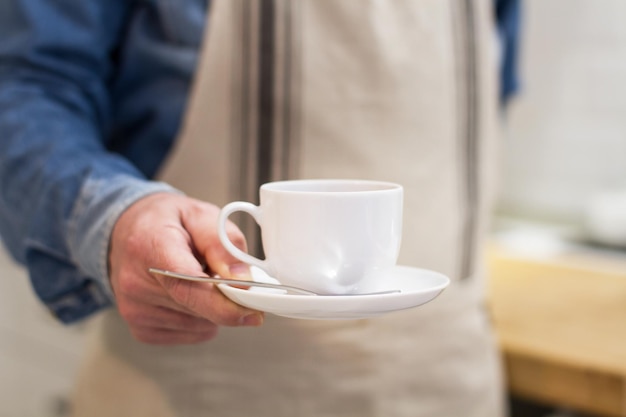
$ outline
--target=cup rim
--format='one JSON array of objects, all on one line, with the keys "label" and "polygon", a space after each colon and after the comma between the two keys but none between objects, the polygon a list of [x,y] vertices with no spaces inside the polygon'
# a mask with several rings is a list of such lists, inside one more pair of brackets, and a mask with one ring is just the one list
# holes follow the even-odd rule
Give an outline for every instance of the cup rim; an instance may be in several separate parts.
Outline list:
[{"label": "cup rim", "polygon": [[358,179],[295,179],[293,180],[284,180],[265,183],[259,187],[261,191],[288,193],[317,194],[335,194],[339,192],[351,194],[357,194],[401,191],[404,188],[399,184],[392,182],[376,180]]}]

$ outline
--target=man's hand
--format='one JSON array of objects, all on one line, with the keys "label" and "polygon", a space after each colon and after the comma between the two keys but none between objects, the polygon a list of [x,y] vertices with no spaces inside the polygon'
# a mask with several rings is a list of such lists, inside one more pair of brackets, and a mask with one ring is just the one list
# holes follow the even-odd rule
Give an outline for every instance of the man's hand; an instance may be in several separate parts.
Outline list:
[{"label": "man's hand", "polygon": [[[154,344],[190,344],[209,340],[216,336],[219,326],[261,325],[263,321],[262,313],[241,306],[230,301],[213,284],[187,281],[149,274],[148,268],[153,267],[194,275],[215,274],[225,277],[249,279],[249,269],[224,250],[217,236],[216,226],[219,210],[216,206],[176,194],[160,193],[143,198],[128,208],[119,218],[112,233],[109,256],[110,278],[119,311],[128,324],[134,337],[143,342]],[[246,250],[245,238],[236,226],[230,222],[228,233],[232,242],[242,250]]]}]

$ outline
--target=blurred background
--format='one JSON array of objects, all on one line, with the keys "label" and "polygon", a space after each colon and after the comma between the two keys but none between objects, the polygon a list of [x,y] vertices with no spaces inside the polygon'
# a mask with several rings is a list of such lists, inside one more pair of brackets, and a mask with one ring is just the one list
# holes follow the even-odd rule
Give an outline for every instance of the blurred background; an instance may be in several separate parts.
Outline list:
[{"label": "blurred background", "polygon": [[[622,22],[626,14],[626,2],[616,0],[584,1],[552,0],[548,1],[524,0],[524,8],[521,71],[522,87],[520,94],[508,111],[503,149],[502,174],[499,213],[501,218],[526,219],[562,227],[581,238],[593,237],[599,231],[597,225],[588,231],[589,218],[599,214],[603,198],[616,198],[626,193],[626,62],[626,26]],[[626,243],[623,236],[619,243]]]},{"label": "blurred background", "polygon": [[514,417],[555,416],[626,416],[626,223],[626,28],[626,3],[622,0],[524,0],[520,95],[512,103],[506,116],[502,150],[500,191],[492,236],[486,251],[490,271],[489,304],[502,349]]},{"label": "blurred background", "polygon": [[[493,278],[490,284],[490,304],[501,341],[515,416],[626,416],[626,346],[618,341],[626,338],[626,136],[626,4],[624,0],[524,0],[520,94],[506,113],[502,153],[500,194],[492,238],[486,251]],[[61,417],[68,414],[67,399],[85,342],[84,325],[64,327],[54,321],[32,295],[26,275],[0,251],[0,417]],[[598,310],[583,310],[584,305]]]}]

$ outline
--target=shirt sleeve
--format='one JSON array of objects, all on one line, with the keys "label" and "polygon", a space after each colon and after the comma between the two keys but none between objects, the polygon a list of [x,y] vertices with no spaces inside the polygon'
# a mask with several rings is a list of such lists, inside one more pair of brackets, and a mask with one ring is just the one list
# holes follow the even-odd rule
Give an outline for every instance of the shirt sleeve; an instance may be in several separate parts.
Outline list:
[{"label": "shirt sleeve", "polygon": [[519,67],[520,43],[522,28],[522,0],[495,0],[495,14],[501,48],[500,72],[499,76],[500,80],[500,102],[504,107],[509,101],[519,90]]},{"label": "shirt sleeve", "polygon": [[35,292],[57,317],[64,322],[75,321],[111,304],[113,299],[108,279],[107,262],[108,242],[113,225],[124,209],[141,197],[154,192],[177,192],[165,184],[148,181],[128,160],[107,150],[103,142],[111,115],[109,85],[115,74],[114,58],[131,2],[126,0],[6,0],[0,3],[0,235],[4,244],[16,260],[27,267]]}]

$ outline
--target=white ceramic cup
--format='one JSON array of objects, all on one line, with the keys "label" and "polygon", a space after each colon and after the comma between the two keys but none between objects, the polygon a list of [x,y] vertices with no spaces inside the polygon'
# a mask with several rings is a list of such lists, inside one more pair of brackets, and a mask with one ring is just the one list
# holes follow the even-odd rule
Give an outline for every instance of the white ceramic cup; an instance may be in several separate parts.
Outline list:
[{"label": "white ceramic cup", "polygon": [[[283,284],[296,286],[326,294],[344,294],[366,292],[396,264],[401,241],[403,197],[403,188],[398,184],[376,181],[335,179],[331,180],[298,180],[267,183],[260,187],[260,206],[245,202],[232,202],[222,208],[218,221],[218,231],[221,242],[233,256],[246,263],[260,268]],[[260,227],[265,260],[258,259],[238,249],[228,238],[225,228],[228,217],[237,210],[249,213],[256,221]]]}]

